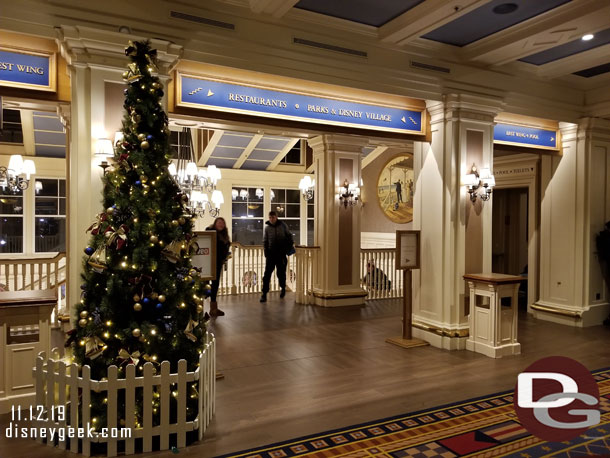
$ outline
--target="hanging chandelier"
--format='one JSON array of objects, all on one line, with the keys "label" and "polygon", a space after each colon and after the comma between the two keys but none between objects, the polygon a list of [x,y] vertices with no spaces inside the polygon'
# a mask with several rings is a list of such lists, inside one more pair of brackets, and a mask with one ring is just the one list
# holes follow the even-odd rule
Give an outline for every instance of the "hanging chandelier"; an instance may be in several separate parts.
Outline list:
[{"label": "hanging chandelier", "polygon": [[220,214],[220,207],[224,200],[222,192],[216,189],[217,184],[221,177],[221,172],[215,165],[211,165],[204,169],[198,168],[195,161],[193,144],[190,129],[184,128],[179,136],[178,149],[178,158],[170,164],[168,170],[180,188],[182,192],[188,196],[187,208],[193,215],[202,217],[207,213],[214,218]]},{"label": "hanging chandelier", "polygon": [[22,155],[11,155],[9,161],[8,168],[0,165],[0,186],[4,191],[7,187],[12,193],[17,193],[28,188],[31,175],[36,173],[36,170],[34,161],[29,159],[24,161]]}]

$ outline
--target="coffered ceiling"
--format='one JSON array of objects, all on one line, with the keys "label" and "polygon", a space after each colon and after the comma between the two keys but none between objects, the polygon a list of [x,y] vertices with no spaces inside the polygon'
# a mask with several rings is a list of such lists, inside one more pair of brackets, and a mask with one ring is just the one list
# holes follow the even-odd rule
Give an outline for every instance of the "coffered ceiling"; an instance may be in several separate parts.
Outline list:
[{"label": "coffered ceiling", "polygon": [[[368,32],[380,42],[424,50],[427,56],[458,62],[497,68],[508,64],[527,73],[547,78],[569,77],[574,84],[586,79],[607,80],[610,73],[610,1],[604,0],[335,0],[301,0],[297,1],[257,0],[226,0],[231,3],[239,3],[255,12],[275,17],[296,17],[313,19],[313,15],[341,20],[358,26],[365,25],[371,28]],[[583,35],[594,35],[588,40],[583,40]],[[337,22],[329,22],[329,27],[337,26]]]}]

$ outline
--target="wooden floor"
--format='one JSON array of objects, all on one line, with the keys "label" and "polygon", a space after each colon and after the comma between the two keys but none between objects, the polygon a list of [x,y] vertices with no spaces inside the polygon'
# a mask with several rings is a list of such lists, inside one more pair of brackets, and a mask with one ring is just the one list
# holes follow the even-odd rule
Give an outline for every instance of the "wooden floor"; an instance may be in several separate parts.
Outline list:
[{"label": "wooden floor", "polygon": [[[256,295],[220,299],[220,305],[227,315],[216,320],[211,327],[218,339],[218,365],[226,377],[217,383],[217,414],[204,441],[179,452],[182,457],[209,457],[435,406],[513,388],[518,373],[532,362],[544,356],[563,355],[575,358],[591,369],[610,367],[610,329],[602,327],[578,329],[535,320],[522,315],[519,329],[522,355],[495,360],[467,351],[446,351],[431,347],[420,347],[407,350],[384,343],[386,337],[398,335],[400,331],[400,305],[398,301],[373,301],[362,307],[328,309],[294,304],[290,292],[284,300],[271,293],[267,304],[260,304]],[[41,456],[40,446],[29,440],[10,440],[0,433],[0,458]],[[44,448],[45,456],[75,456],[68,453]],[[158,457],[176,456],[170,452],[148,454]],[[8,422],[6,415],[0,422],[2,434]]]}]

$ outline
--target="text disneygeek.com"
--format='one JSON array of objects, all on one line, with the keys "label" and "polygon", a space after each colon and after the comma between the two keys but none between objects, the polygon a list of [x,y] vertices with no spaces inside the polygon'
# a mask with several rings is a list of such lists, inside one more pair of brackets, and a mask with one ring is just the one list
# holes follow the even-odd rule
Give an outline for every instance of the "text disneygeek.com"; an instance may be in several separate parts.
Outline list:
[{"label": "text disneygeek.com", "polygon": [[97,430],[88,423],[82,427],[62,426],[26,426],[19,421],[45,422],[50,421],[53,425],[56,422],[62,422],[66,420],[66,415],[65,406],[56,406],[49,411],[45,410],[44,406],[33,406],[26,410],[22,410],[13,406],[11,410],[11,421],[5,431],[5,438],[30,438],[35,439],[39,438],[43,439],[64,441],[68,439],[101,438],[127,439],[131,438],[132,433],[130,428],[101,428]]}]

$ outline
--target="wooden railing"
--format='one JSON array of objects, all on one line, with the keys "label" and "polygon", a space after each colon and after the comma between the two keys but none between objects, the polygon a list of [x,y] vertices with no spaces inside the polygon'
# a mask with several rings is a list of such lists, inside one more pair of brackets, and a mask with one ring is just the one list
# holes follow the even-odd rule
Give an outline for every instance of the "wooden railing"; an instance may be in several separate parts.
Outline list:
[{"label": "wooden railing", "polygon": [[360,270],[361,286],[368,292],[367,299],[384,299],[389,298],[402,297],[402,277],[401,272],[396,270],[395,265],[395,248],[384,248],[382,249],[361,249],[360,262]]},{"label": "wooden railing", "polygon": [[[243,245],[239,243],[233,243],[231,247],[231,256],[223,266],[218,295],[227,295],[260,293],[262,288],[262,283],[265,266],[264,246],[260,245]],[[295,256],[289,256],[286,275],[287,290],[295,291],[296,285],[296,263]],[[271,292],[281,290],[275,273],[271,276],[270,289]]]},{"label": "wooden railing", "polygon": [[313,286],[317,281],[316,274],[317,272],[315,266],[317,265],[320,247],[314,246],[297,246],[295,255],[296,261],[296,302],[302,304],[313,304]]},{"label": "wooden railing", "polygon": [[25,290],[32,290],[51,289],[57,287],[65,278],[66,253],[59,253],[51,258],[24,258],[0,259],[0,282],[3,283],[3,289],[12,291]]}]

